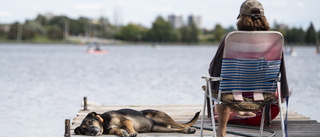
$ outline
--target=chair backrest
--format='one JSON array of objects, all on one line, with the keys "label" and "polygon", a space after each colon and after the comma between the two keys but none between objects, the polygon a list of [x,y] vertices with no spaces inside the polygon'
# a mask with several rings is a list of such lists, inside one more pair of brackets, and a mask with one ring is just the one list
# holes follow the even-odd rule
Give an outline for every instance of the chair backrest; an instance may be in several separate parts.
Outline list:
[{"label": "chair backrest", "polygon": [[274,31],[235,31],[230,33],[226,36],[223,57],[221,73],[222,81],[220,81],[220,91],[241,92],[275,92],[277,85],[276,79],[278,78],[279,74],[280,67],[282,55],[282,51],[284,42],[282,34],[278,32]]}]

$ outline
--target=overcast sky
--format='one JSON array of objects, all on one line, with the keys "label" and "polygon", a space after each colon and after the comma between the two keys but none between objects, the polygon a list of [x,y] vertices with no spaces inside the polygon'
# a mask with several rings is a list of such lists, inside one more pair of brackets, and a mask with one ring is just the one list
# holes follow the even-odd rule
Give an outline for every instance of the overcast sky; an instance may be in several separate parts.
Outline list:
[{"label": "overcast sky", "polygon": [[[34,19],[39,14],[52,13],[56,15],[64,15],[76,19],[81,16],[92,18],[97,18],[101,16],[107,17],[112,23],[118,22],[124,25],[130,22],[141,24],[147,27],[150,27],[152,23],[159,14],[166,18],[171,14],[182,15],[185,20],[191,14],[202,16],[202,26],[211,29],[219,22],[222,26],[227,27],[231,25],[235,25],[240,6],[244,0],[50,0],[2,0],[0,7],[0,23],[11,23],[17,21],[23,22],[27,19]],[[306,29],[312,21],[318,31],[320,28],[320,0],[260,0],[265,9],[265,14],[270,24],[273,25],[275,21],[279,23],[287,24],[290,27],[302,27]]]}]

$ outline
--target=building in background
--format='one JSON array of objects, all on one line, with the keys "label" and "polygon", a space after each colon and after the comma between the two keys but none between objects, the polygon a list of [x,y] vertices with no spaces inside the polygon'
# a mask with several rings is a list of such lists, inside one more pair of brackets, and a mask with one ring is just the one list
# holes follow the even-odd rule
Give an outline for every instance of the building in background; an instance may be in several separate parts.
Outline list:
[{"label": "building in background", "polygon": [[193,15],[189,15],[188,18],[188,25],[191,25],[193,22],[197,28],[200,29],[202,28],[202,17],[198,15],[199,16]]},{"label": "building in background", "polygon": [[177,29],[183,26],[183,19],[181,15],[169,15],[168,20],[175,29]]},{"label": "building in background", "polygon": [[192,23],[195,24],[198,29],[202,29],[202,17],[200,16],[193,15],[189,15],[186,21],[186,24],[184,21],[182,15],[169,15],[168,18],[168,20],[175,29],[179,29],[180,28],[184,25],[191,25]]}]

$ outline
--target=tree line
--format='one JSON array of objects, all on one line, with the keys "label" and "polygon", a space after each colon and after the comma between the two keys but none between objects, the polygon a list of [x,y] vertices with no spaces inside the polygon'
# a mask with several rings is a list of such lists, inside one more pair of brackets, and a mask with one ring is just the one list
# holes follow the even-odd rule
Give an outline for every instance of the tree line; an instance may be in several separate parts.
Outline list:
[{"label": "tree line", "polygon": [[[233,26],[226,28],[219,24],[216,24],[211,30],[201,29],[197,28],[195,24],[192,23],[181,27],[177,29],[173,28],[169,21],[168,21],[161,16],[156,17],[156,18],[152,23],[151,29],[138,24],[130,23],[129,24],[120,26],[111,24],[107,18],[100,17],[98,20],[92,20],[85,17],[81,17],[77,19],[72,19],[65,16],[55,16],[51,18],[48,18],[42,15],[38,15],[34,20],[27,20],[23,23],[16,22],[11,24],[0,24],[0,41],[61,41],[66,40],[68,36],[99,37],[97,38],[116,39],[131,42],[141,42],[176,43],[188,43],[192,44],[205,43],[218,43],[223,36],[227,33],[236,30]],[[284,36],[287,44],[314,45],[319,44],[320,35],[320,31],[316,31],[312,23],[311,22],[307,30],[295,27],[291,28],[275,23],[273,26],[272,30],[280,31]]]}]

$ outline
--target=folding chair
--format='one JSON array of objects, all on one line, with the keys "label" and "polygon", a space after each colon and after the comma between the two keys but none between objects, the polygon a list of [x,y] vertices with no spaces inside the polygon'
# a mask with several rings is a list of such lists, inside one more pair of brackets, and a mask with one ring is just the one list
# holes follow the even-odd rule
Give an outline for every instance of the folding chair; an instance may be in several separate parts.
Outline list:
[{"label": "folding chair", "polygon": [[[207,105],[212,122],[213,136],[216,136],[214,113],[214,108],[216,104],[221,104],[230,105],[230,102],[226,103],[223,98],[225,94],[233,95],[234,100],[239,100],[237,101],[233,101],[234,104],[245,103],[250,103],[264,105],[278,102],[278,106],[280,110],[281,123],[282,131],[282,135],[285,136],[284,121],[281,104],[281,96],[279,91],[277,97],[275,95],[273,100],[268,102],[264,102],[264,95],[269,94],[276,94],[278,87],[278,83],[280,79],[280,67],[282,55],[282,51],[284,42],[282,34],[275,31],[235,31],[228,34],[225,39],[225,44],[221,69],[221,77],[203,77],[206,81],[206,87],[201,125],[201,136],[203,136],[204,120]],[[211,86],[213,81],[220,81],[218,95],[213,97]],[[265,107],[262,108],[262,116],[260,126],[260,131],[259,136],[262,136],[263,132],[265,118]],[[241,101],[248,92],[251,95],[252,101]]]}]

